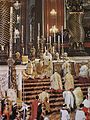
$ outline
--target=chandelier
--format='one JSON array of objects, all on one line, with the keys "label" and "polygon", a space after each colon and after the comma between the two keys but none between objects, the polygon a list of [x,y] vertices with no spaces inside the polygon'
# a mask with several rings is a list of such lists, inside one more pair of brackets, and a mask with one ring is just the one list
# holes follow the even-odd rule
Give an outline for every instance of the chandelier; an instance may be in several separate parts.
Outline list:
[{"label": "chandelier", "polygon": [[58,13],[54,10],[56,9],[52,9],[50,12],[51,15],[53,16],[57,14]]},{"label": "chandelier", "polygon": [[57,29],[56,25],[52,26],[50,29],[50,33],[57,33],[58,31],[58,27]]}]

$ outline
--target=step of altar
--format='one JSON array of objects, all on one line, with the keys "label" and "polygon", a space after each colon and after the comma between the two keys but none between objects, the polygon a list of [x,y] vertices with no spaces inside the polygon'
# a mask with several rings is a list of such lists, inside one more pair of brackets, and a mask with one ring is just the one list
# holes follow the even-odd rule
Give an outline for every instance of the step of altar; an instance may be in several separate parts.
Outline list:
[{"label": "step of altar", "polygon": [[[50,87],[50,78],[46,78],[44,79],[34,79],[36,80],[32,79],[26,80],[22,83],[24,84],[23,87],[24,91],[23,89],[24,94],[23,95],[24,99],[23,97],[24,102],[28,105],[31,105],[31,101],[35,98],[35,96],[41,93],[43,88],[45,88],[45,90],[49,93],[50,97],[49,102],[50,100],[50,104],[51,110],[52,112],[56,112],[60,110],[60,108],[64,102],[63,95],[62,97],[62,92],[57,93],[55,92],[51,92]],[[75,84],[75,88],[77,87],[81,87],[81,88],[85,97],[86,93],[87,95],[87,88],[90,87],[90,83],[87,83],[83,84],[85,83],[80,83],[79,81],[75,79],[74,84]],[[63,85],[63,89],[64,87],[64,83],[62,79]]]}]

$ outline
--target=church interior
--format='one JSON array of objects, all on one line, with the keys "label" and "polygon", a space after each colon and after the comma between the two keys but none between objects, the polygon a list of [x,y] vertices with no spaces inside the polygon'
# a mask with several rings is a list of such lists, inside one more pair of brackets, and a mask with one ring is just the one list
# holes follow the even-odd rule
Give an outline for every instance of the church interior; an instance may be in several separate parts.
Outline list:
[{"label": "church interior", "polygon": [[0,0],[0,120],[90,120],[90,0]]}]

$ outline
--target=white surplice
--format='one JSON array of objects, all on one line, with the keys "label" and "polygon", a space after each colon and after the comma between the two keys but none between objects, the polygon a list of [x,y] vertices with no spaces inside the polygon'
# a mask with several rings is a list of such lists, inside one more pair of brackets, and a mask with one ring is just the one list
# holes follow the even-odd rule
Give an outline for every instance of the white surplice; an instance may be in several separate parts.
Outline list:
[{"label": "white surplice", "polygon": [[74,97],[72,92],[70,91],[64,91],[63,93],[63,97],[65,101],[65,104],[67,105],[67,109],[68,108],[71,109],[69,108],[74,108]]}]

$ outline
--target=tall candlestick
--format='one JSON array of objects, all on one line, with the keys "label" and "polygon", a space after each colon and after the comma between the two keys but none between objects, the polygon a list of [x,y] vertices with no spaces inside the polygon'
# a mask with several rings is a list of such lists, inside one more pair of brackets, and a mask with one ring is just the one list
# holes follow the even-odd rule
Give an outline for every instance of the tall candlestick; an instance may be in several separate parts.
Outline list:
[{"label": "tall candlestick", "polygon": [[45,53],[46,51],[46,45],[45,47]]},{"label": "tall candlestick", "polygon": [[60,36],[58,36],[58,52],[60,52]]},{"label": "tall candlestick", "polygon": [[56,36],[54,31],[54,43],[56,43],[56,37],[55,39]]},{"label": "tall candlestick", "polygon": [[48,23],[47,26],[47,44],[48,42],[48,35],[49,37],[48,31],[49,27],[48,29]]},{"label": "tall candlestick", "polygon": [[63,25],[61,30],[62,40],[62,56],[64,54],[64,50],[63,41]]},{"label": "tall candlestick", "polygon": [[38,35],[40,38],[40,23],[38,23]]},{"label": "tall candlestick", "polygon": [[23,48],[23,56],[24,54],[24,46]]},{"label": "tall candlestick", "polygon": [[40,37],[38,36],[37,38],[38,50],[40,46],[39,47],[39,43]]},{"label": "tall candlestick", "polygon": [[32,42],[32,25],[30,23],[30,42]]},{"label": "tall candlestick", "polygon": [[62,45],[63,43],[63,25],[61,30],[62,40]]},{"label": "tall candlestick", "polygon": [[55,49],[53,45],[52,51],[54,55],[54,53]]},{"label": "tall candlestick", "polygon": [[50,48],[51,46],[51,36],[49,36]]},{"label": "tall candlestick", "polygon": [[23,42],[23,24],[22,26],[22,44]]},{"label": "tall candlestick", "polygon": [[10,47],[9,45],[10,49],[9,51],[10,51],[9,57],[11,58],[12,56],[12,47],[13,35],[13,7],[10,7]]}]

